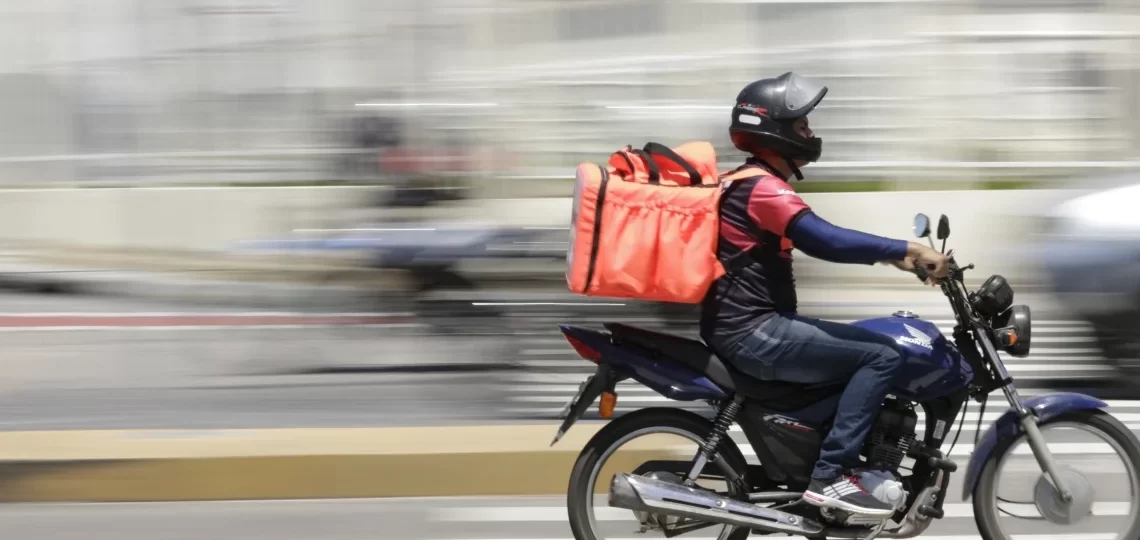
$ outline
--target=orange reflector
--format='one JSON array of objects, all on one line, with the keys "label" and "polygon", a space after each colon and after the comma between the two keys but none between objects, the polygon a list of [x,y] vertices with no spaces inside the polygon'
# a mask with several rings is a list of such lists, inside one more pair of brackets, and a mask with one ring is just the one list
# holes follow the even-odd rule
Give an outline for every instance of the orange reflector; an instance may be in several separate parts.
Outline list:
[{"label": "orange reflector", "polygon": [[608,418],[612,417],[617,401],[617,396],[615,393],[603,392],[599,404],[599,413],[602,418]]},{"label": "orange reflector", "polygon": [[1018,340],[1018,336],[1015,331],[1011,331],[1007,333],[1005,346],[1007,347],[1012,346],[1016,344]]}]

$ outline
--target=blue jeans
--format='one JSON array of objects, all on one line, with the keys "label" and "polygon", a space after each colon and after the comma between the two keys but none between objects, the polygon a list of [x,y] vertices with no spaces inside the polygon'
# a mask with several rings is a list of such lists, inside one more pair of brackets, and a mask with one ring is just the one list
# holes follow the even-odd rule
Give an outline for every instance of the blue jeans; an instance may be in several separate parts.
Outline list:
[{"label": "blue jeans", "polygon": [[725,360],[743,372],[763,380],[810,384],[849,381],[840,398],[832,429],[822,442],[821,453],[812,475],[813,479],[830,481],[857,464],[862,446],[872,427],[881,404],[904,364],[905,352],[895,341],[886,336],[855,326],[794,315],[779,314],[765,321],[750,334],[739,341],[724,348]]}]

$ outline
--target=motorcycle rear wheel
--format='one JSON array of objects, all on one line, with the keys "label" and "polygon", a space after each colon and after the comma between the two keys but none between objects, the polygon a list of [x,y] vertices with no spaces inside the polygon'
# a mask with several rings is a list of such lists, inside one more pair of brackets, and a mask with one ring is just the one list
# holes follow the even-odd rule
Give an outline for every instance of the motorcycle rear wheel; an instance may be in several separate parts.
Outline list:
[{"label": "motorcycle rear wheel", "polygon": [[[597,525],[593,518],[594,490],[598,475],[607,460],[617,448],[636,437],[657,433],[668,433],[688,438],[698,443],[710,435],[714,427],[710,421],[694,413],[680,409],[662,408],[651,408],[637,411],[621,417],[607,424],[588,442],[578,456],[570,478],[567,496],[568,515],[571,529],[576,540],[604,540],[596,536]],[[726,436],[721,442],[717,451],[720,458],[714,463],[710,462],[706,467],[731,467],[734,472],[747,479],[748,466],[745,458],[736,443]],[[723,526],[718,537],[722,540],[744,540],[751,534],[749,529]],[[748,494],[730,485],[730,496],[747,502]]]}]

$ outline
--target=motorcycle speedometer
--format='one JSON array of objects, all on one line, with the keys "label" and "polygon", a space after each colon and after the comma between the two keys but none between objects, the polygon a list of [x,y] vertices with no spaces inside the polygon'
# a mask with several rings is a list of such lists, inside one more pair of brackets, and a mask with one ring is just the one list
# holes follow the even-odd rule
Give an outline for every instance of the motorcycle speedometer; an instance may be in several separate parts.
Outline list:
[{"label": "motorcycle speedometer", "polygon": [[990,320],[1009,309],[1014,299],[1014,291],[1007,281],[1003,276],[995,274],[988,278],[970,298],[972,306],[976,311],[986,319]]}]

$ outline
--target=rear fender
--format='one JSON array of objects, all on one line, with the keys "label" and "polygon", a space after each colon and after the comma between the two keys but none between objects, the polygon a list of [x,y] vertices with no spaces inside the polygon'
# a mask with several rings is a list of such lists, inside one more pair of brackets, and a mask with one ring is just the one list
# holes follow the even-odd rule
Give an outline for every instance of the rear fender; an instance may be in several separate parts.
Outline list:
[{"label": "rear fender", "polygon": [[[1001,443],[1019,437],[1023,432],[1016,411],[1011,408],[995,421],[982,437],[969,461],[963,486],[963,500],[968,500],[975,488],[984,466]],[[1036,414],[1039,423],[1043,424],[1063,414],[1074,411],[1106,408],[1108,403],[1084,394],[1063,392],[1037,396],[1024,401],[1024,406]]]},{"label": "rear fender", "polygon": [[608,333],[569,325],[560,325],[562,333],[579,340],[601,353],[601,363],[606,364],[622,377],[636,380],[647,387],[670,399],[681,401],[714,400],[725,400],[729,397],[726,391],[703,374],[682,364],[661,358],[650,358],[630,348],[614,345]]}]

